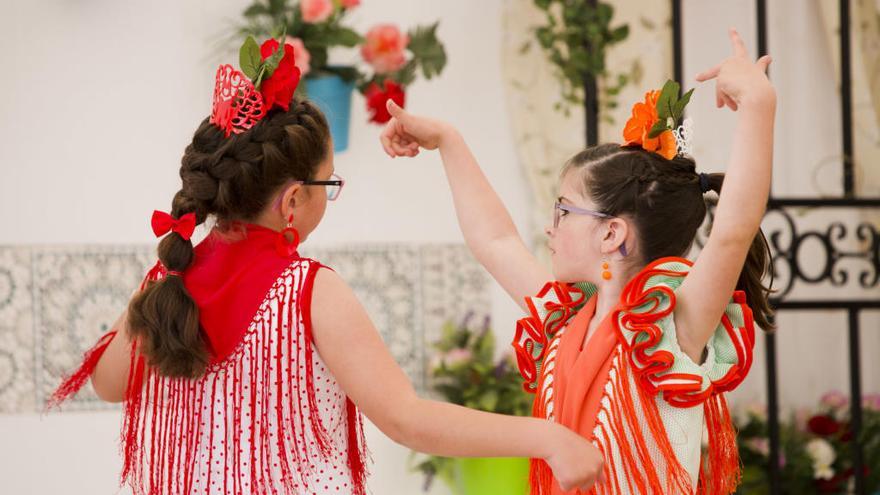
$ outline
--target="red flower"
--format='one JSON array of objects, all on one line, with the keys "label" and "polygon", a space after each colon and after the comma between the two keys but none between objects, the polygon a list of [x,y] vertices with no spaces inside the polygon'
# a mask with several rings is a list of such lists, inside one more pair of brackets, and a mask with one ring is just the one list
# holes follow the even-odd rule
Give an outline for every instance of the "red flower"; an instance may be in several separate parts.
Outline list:
[{"label": "red flower", "polygon": [[840,436],[840,440],[843,442],[851,442],[854,437],[853,431],[849,423],[845,423],[841,425],[842,433]]},{"label": "red flower", "polygon": [[[299,82],[301,74],[300,69],[295,65],[294,47],[289,44],[285,43],[284,48],[284,55],[278,66],[271,77],[262,81],[260,88],[263,98],[266,112],[276,106],[280,107],[287,111]],[[268,39],[261,45],[261,57],[264,61],[273,54],[280,44],[276,39]]]},{"label": "red flower", "polygon": [[384,92],[375,82],[370,84],[365,93],[368,111],[373,112],[369,121],[381,124],[389,121],[391,117],[386,106],[386,102],[390,99],[401,107],[404,107],[405,101],[405,95],[403,87],[393,81],[386,79],[384,83]]},{"label": "red flower", "polygon": [[841,425],[831,417],[827,415],[818,415],[811,418],[808,422],[808,427],[811,432],[817,435],[824,436],[829,436],[837,433],[840,429]]},{"label": "red flower", "polygon": [[[817,479],[814,484],[820,493],[845,493],[847,483],[855,474],[855,468],[848,468],[828,480]],[[863,466],[862,471],[864,476],[868,476],[870,470],[867,466]]]}]

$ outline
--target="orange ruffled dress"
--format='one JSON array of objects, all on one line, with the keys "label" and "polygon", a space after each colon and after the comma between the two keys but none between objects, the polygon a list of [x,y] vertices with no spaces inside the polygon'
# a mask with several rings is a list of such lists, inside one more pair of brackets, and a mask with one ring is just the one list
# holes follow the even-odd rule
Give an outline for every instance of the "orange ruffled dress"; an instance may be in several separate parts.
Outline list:
[{"label": "orange ruffled dress", "polygon": [[[702,364],[695,363],[679,348],[673,315],[676,302],[675,293],[692,265],[682,258],[663,258],[648,265],[627,284],[615,309],[609,313],[583,347],[586,332],[596,308],[595,285],[549,282],[536,297],[527,299],[530,315],[518,322],[514,346],[525,389],[536,394],[532,415],[558,422],[590,439],[605,455],[604,481],[590,490],[590,494],[728,494],[734,492],[741,476],[735,433],[723,393],[735,388],[746,376],[753,360],[754,322],[743,291],[735,292],[710,341]],[[544,461],[532,459],[530,481],[533,495],[576,494],[577,490],[563,492]]]}]

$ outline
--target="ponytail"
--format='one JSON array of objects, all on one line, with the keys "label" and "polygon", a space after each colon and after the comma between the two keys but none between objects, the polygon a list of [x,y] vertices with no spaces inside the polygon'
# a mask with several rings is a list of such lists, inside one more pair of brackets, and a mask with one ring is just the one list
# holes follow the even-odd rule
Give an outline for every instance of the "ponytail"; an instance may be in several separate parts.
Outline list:
[{"label": "ponytail", "polygon": [[[777,328],[773,322],[773,312],[768,298],[772,292],[772,272],[770,263],[771,253],[764,232],[759,228],[749,248],[736,288],[745,292],[748,305],[752,310],[755,323],[764,330],[771,331]],[[725,176],[723,173],[713,173],[704,175],[709,190],[720,194]],[[762,281],[769,272],[771,276],[770,286],[765,286]]]},{"label": "ponytail", "polygon": [[[189,267],[194,258],[193,243],[176,232],[172,232],[161,240],[158,247],[158,257],[169,273],[163,279],[149,283],[130,303],[128,311],[128,324],[132,337],[138,340],[141,354],[145,356],[149,365],[165,376],[194,378],[202,375],[208,363],[208,352],[200,330],[198,307],[184,285],[181,274]],[[191,211],[194,202],[188,201],[182,190],[173,199],[172,216],[178,218]],[[204,216],[197,215],[197,223],[204,222]]]}]

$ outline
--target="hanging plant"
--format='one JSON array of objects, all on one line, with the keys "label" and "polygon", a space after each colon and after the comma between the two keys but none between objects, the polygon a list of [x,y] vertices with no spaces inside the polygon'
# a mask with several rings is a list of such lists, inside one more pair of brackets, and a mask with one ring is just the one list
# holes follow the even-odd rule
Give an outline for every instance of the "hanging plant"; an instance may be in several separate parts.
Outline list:
[{"label": "hanging plant", "polygon": [[[243,12],[244,22],[239,29],[239,36],[278,37],[280,32],[286,33],[285,42],[293,47],[297,63],[307,81],[332,74],[353,85],[366,97],[371,122],[382,124],[390,118],[385,110],[385,101],[391,99],[404,106],[404,90],[420,75],[427,79],[438,76],[445,67],[447,59],[444,47],[436,34],[438,23],[427,26],[418,26],[404,33],[395,24],[382,24],[375,26],[363,35],[345,24],[349,13],[361,5],[361,0],[255,0]],[[350,48],[360,47],[362,61],[353,65],[342,65],[331,63],[328,50],[335,47]]]},{"label": "hanging plant", "polygon": [[[641,68],[636,63],[628,72],[611,74],[606,68],[606,55],[608,48],[627,39],[630,27],[626,24],[611,26],[614,10],[610,4],[593,0],[534,0],[535,5],[546,14],[546,23],[535,28],[535,40],[556,68],[556,74],[562,84],[561,101],[556,104],[556,108],[567,113],[572,105],[582,105],[585,101],[585,87],[595,84],[603,94],[599,99],[604,110],[616,108],[616,94],[640,73]],[[523,53],[531,48],[532,42],[528,42],[522,47]]]}]

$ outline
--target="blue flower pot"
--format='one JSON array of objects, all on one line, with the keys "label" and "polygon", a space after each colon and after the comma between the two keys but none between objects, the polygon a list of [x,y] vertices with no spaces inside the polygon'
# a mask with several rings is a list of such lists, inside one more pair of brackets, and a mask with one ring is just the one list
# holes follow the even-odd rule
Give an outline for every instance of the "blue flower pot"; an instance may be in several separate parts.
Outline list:
[{"label": "blue flower pot", "polygon": [[308,98],[320,108],[327,118],[334,144],[334,152],[345,151],[348,147],[351,112],[351,99],[354,88],[354,82],[347,82],[335,75],[323,75],[313,78],[307,78],[305,82]]}]

